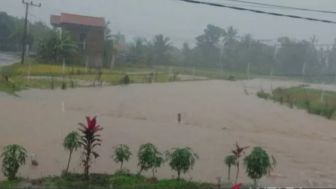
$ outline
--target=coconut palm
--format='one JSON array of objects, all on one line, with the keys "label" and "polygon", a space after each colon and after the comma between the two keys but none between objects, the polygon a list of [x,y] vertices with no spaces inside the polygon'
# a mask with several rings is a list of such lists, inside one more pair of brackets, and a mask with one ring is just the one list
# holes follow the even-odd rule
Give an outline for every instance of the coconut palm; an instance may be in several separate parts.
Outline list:
[{"label": "coconut palm", "polygon": [[78,149],[81,146],[80,141],[80,135],[75,131],[73,131],[69,133],[64,139],[63,145],[65,149],[69,151],[69,155],[67,165],[65,172],[66,173],[68,173],[68,171],[72,155],[72,153]]}]

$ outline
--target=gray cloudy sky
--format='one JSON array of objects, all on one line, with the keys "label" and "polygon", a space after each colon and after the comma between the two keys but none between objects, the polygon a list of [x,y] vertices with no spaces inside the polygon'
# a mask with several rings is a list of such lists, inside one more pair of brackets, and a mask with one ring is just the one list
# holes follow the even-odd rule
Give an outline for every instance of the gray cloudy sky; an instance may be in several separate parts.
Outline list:
[{"label": "gray cloudy sky", "polygon": [[[197,5],[180,2],[176,0],[36,0],[33,2],[42,2],[42,8],[32,8],[28,18],[35,21],[38,20],[48,23],[50,14],[57,14],[64,12],[105,17],[110,23],[110,27],[113,33],[121,32],[131,39],[137,36],[150,38],[156,34],[161,33],[170,37],[175,44],[179,45],[185,42],[193,43],[195,36],[200,35],[207,24],[213,24],[225,28],[231,25],[239,30],[240,35],[248,33],[252,34],[256,39],[275,39],[281,36],[287,36],[299,39],[307,39],[315,35],[319,39],[319,43],[332,43],[336,37],[336,25],[298,20],[287,18],[253,14],[253,13],[220,8]],[[307,8],[320,9],[336,11],[336,0],[247,0],[249,1],[269,3]],[[5,11],[12,15],[20,17],[24,17],[24,7],[20,0],[0,0],[0,11]],[[263,10],[294,14],[332,20],[336,21],[336,14],[322,14],[298,11],[292,11],[244,5],[246,7]],[[203,0],[217,2],[229,5],[243,5],[224,0]]]}]

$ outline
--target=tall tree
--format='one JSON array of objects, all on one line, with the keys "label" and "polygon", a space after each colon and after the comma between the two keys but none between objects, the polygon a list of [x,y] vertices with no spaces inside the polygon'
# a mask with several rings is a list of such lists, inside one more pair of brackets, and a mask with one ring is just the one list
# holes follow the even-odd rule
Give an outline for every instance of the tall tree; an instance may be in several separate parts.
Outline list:
[{"label": "tall tree", "polygon": [[164,36],[161,34],[154,36],[150,49],[151,47],[152,64],[159,64],[161,65],[169,63],[170,59],[168,52],[170,48],[171,47],[169,43],[170,39],[169,38]]},{"label": "tall tree", "polygon": [[196,38],[196,49],[195,49],[198,56],[197,57],[199,61],[199,64],[207,66],[212,65],[218,64],[220,56],[220,48],[218,48],[219,43],[222,39],[222,37],[226,34],[225,30],[219,27],[212,25],[207,25],[206,30],[205,28],[204,33]]}]

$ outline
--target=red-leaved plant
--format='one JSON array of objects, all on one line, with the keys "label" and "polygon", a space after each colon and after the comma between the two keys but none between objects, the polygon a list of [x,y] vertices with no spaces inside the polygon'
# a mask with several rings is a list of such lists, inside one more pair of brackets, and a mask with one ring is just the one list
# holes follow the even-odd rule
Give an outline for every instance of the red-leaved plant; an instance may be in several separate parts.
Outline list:
[{"label": "red-leaved plant", "polygon": [[82,164],[84,168],[84,173],[85,179],[89,180],[89,170],[91,165],[92,159],[91,160],[92,156],[95,159],[99,157],[98,153],[94,151],[94,148],[101,145],[101,142],[100,135],[96,133],[104,128],[100,127],[100,125],[97,125],[96,117],[90,118],[88,115],[86,118],[86,125],[82,123],[79,123],[80,126],[79,131],[80,131],[82,135],[81,136],[80,142],[83,149],[82,160]]},{"label": "red-leaved plant", "polygon": [[244,153],[244,152],[248,147],[249,149],[249,146],[241,147],[237,144],[239,143],[236,143],[234,151],[233,149],[232,152],[236,159],[236,167],[237,169],[236,174],[236,178],[235,183],[237,183],[239,174],[239,166],[240,158]]}]

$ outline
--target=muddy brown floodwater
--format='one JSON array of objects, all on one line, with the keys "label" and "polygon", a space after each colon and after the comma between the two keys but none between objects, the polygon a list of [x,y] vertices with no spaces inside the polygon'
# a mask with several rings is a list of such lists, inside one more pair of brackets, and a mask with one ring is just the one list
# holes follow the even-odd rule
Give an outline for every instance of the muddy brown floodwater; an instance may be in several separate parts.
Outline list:
[{"label": "muddy brown floodwater", "polygon": [[[23,145],[31,154],[35,154],[39,163],[39,167],[32,167],[29,161],[19,172],[19,176],[33,178],[50,175],[59,175],[66,165],[67,153],[62,146],[63,137],[69,132],[78,128],[78,122],[84,122],[84,115],[97,115],[99,123],[105,128],[102,132],[103,145],[97,149],[102,156],[93,163],[92,172],[112,173],[120,167],[111,159],[113,147],[118,144],[128,144],[134,152],[131,160],[124,165],[132,171],[137,171],[136,151],[140,144],[151,142],[158,146],[161,151],[169,150],[174,147],[190,146],[200,157],[192,171],[186,174],[183,178],[201,181],[216,182],[216,178],[221,176],[226,178],[227,169],[224,163],[224,156],[229,154],[237,140],[240,145],[260,146],[276,157],[278,164],[272,175],[261,180],[261,185],[276,186],[303,186],[307,187],[320,186],[336,186],[336,121],[331,121],[319,116],[310,115],[302,110],[293,109],[268,101],[257,98],[254,93],[262,87],[270,89],[270,82],[263,80],[242,81],[215,81],[180,82],[172,83],[139,84],[99,88],[92,88],[70,89],[65,91],[57,90],[30,90],[19,93],[20,98],[0,93],[0,147],[14,142]],[[158,177],[163,178],[171,178],[175,173],[166,165],[158,170]],[[71,165],[71,171],[81,172],[79,157],[81,153],[77,151]],[[274,81],[271,86],[289,86],[299,84],[294,82]],[[240,180],[246,183],[251,183],[242,170]],[[177,124],[177,113],[182,113],[182,124]],[[246,86],[249,96],[244,92],[243,86]],[[5,179],[1,174],[0,178]]]}]

